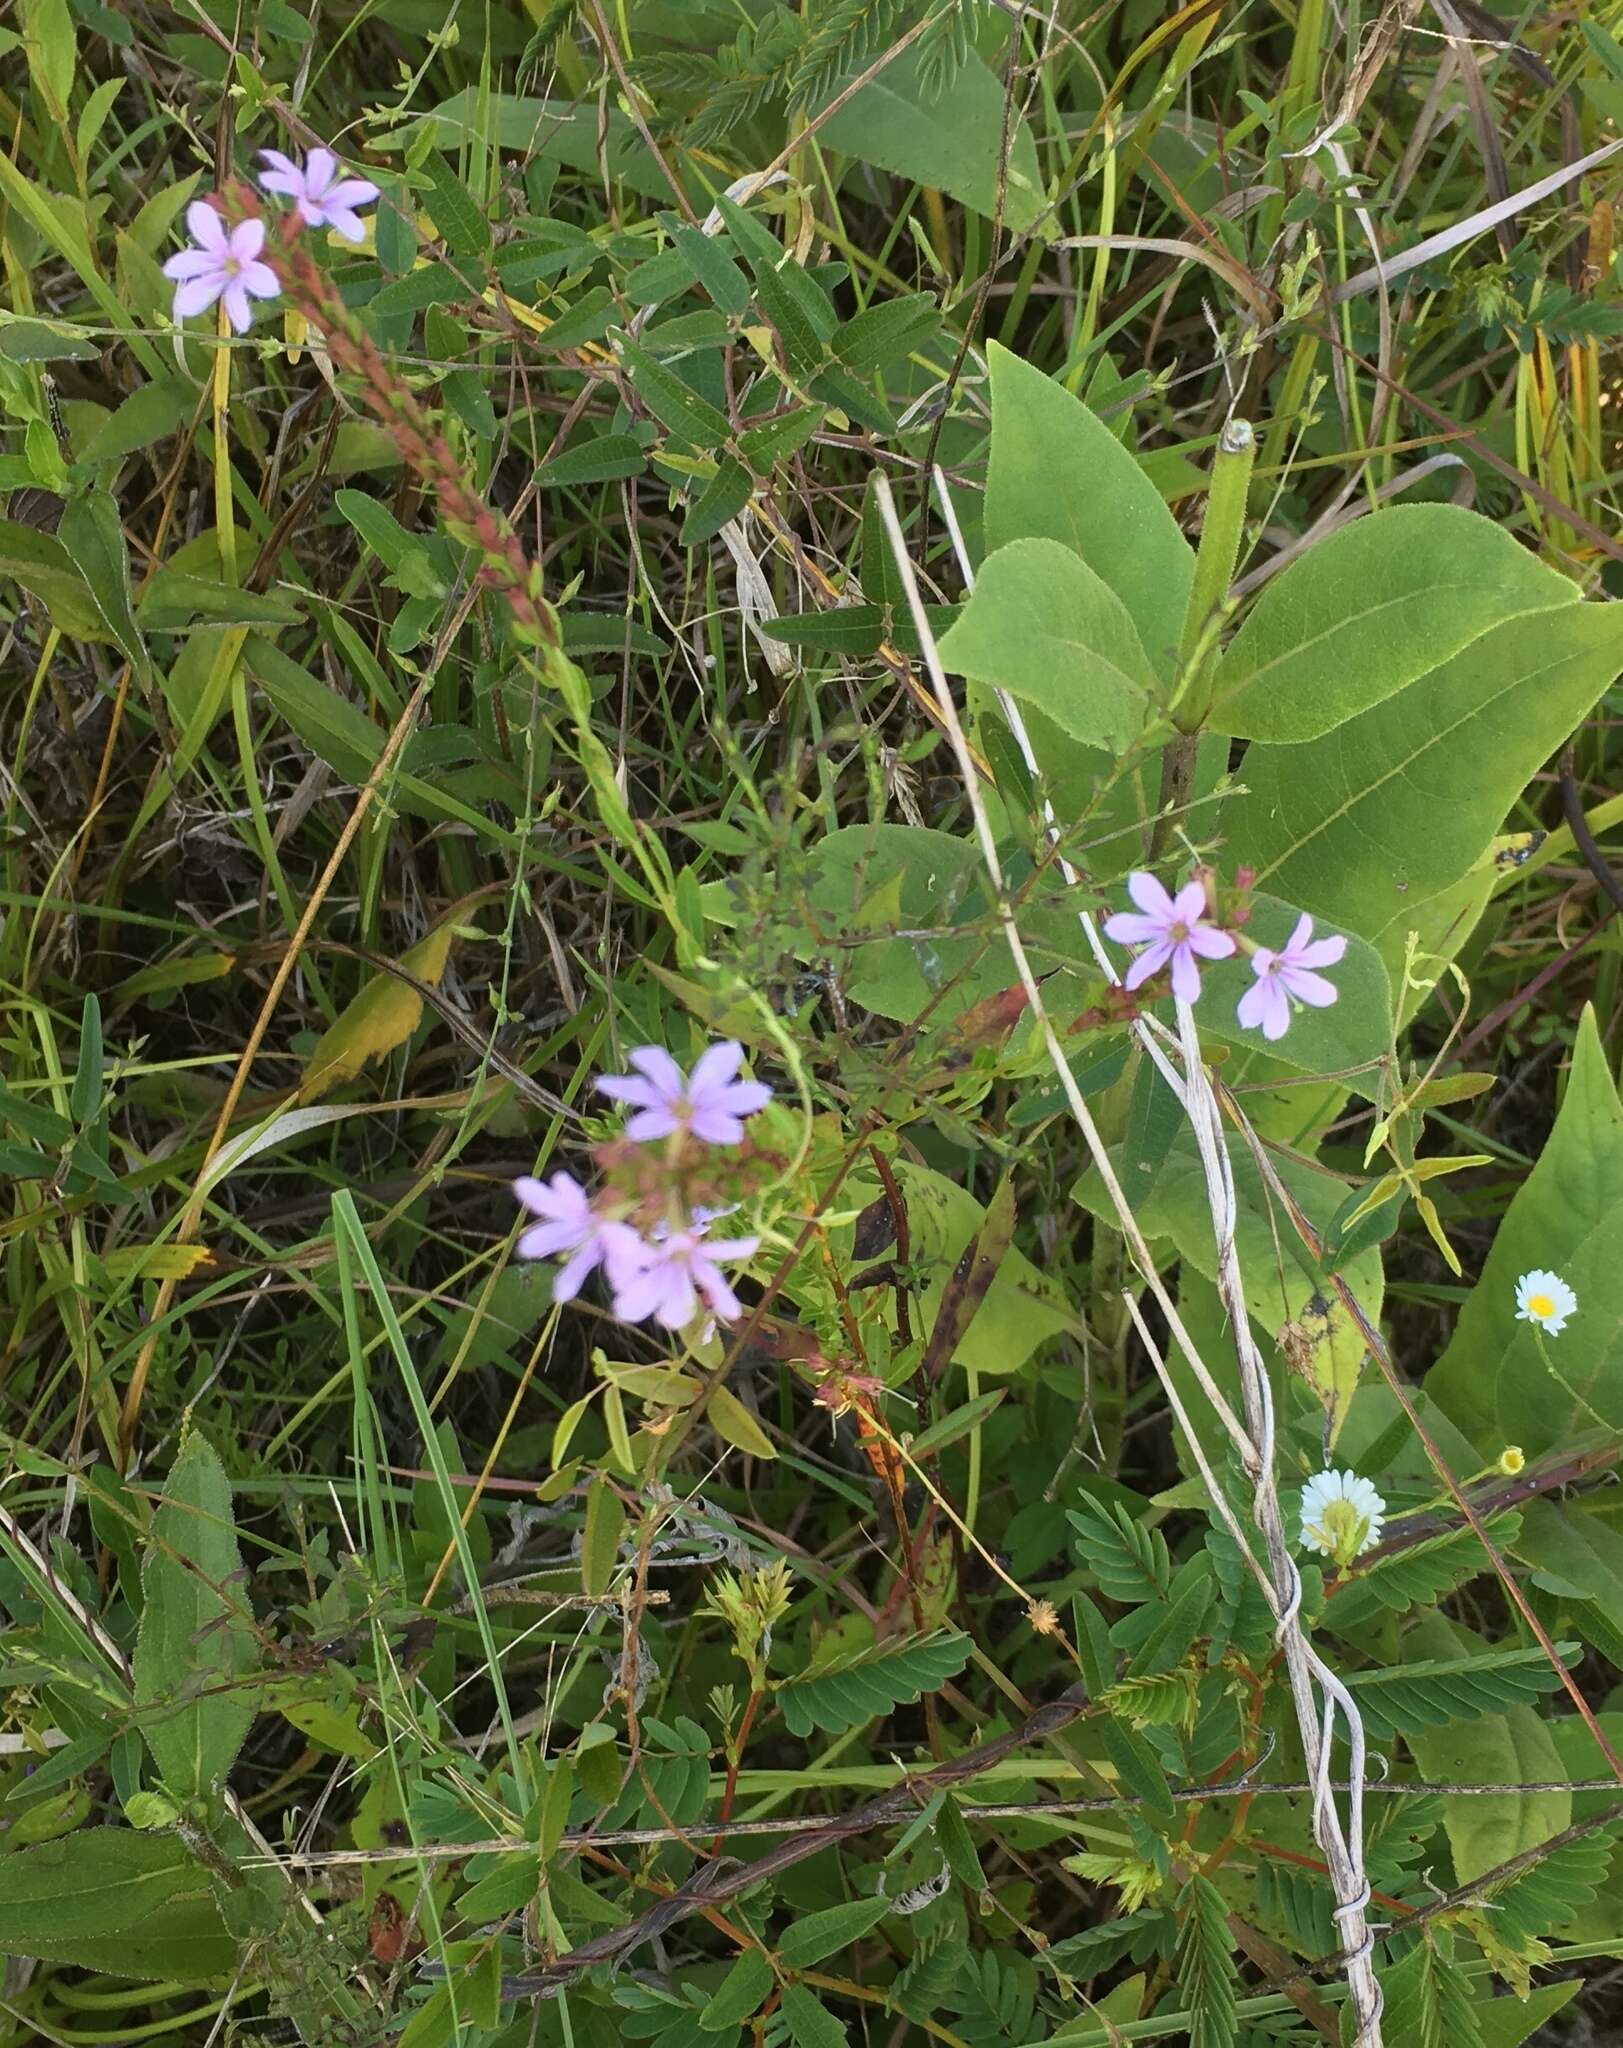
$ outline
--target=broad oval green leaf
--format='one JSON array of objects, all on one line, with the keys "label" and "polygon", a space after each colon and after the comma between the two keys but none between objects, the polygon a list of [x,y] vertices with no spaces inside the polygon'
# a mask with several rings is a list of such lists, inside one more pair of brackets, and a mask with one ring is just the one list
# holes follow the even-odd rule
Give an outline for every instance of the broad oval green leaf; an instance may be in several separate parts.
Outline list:
[{"label": "broad oval green leaf", "polygon": [[[1533,1706],[1518,1703],[1497,1714],[1412,1733],[1406,1739],[1422,1774],[1443,1782],[1496,1782],[1512,1788],[1560,1781],[1566,1774],[1552,1739]],[[1444,1820],[1459,1884],[1470,1884],[1483,1873],[1560,1832],[1571,1821],[1571,1792],[1510,1789],[1502,1793],[1444,1798]],[[1409,1634],[1405,1646],[1451,1663],[1477,1655],[1487,1647],[1482,1639],[1434,1613]]]},{"label": "broad oval green leaf", "polygon": [[1075,551],[1052,539],[1027,537],[997,549],[984,561],[968,603],[940,644],[941,661],[950,670],[1001,689],[1042,711],[1073,739],[1124,751],[1141,732],[1150,708],[1155,682],[1144,649],[1122,600]]},{"label": "broad oval green leaf", "polygon": [[116,642],[116,635],[112,632],[85,577],[64,545],[55,537],[18,521],[0,518],[0,578],[12,579],[43,605],[52,625],[73,639]]},{"label": "broad oval green leaf", "polygon": [[1577,604],[1503,624],[1443,665],[1319,739],[1302,745],[1252,744],[1238,773],[1245,790],[1222,807],[1227,861],[1255,866],[1262,886],[1374,944],[1392,973],[1402,965],[1408,931],[1419,930],[1424,945],[1450,955],[1464,942],[1486,896],[1462,907],[1451,895],[1481,859],[1521,789],[1612,682],[1623,662],[1623,605]]},{"label": "broad oval green leaf", "polygon": [[[1425,1383],[1429,1394],[1466,1435],[1493,1456],[1508,1441],[1532,1455],[1556,1447],[1601,1418],[1611,1428],[1623,1427],[1623,1269],[1616,1238],[1623,1213],[1623,1111],[1592,1009],[1582,1012],[1562,1106],[1542,1154],[1503,1217],[1477,1283],[1460,1311],[1452,1340]],[[1533,1269],[1554,1270],[1574,1288],[1579,1308],[1558,1336],[1540,1336],[1516,1318],[1515,1287],[1519,1275]]]},{"label": "broad oval green leaf", "polygon": [[1048,538],[1073,550],[1122,602],[1155,673],[1168,680],[1174,672],[1195,559],[1161,495],[1130,452],[1085,404],[1059,384],[995,343],[988,349],[993,415],[984,523],[986,546],[992,552],[1020,538]]},{"label": "broad oval green leaf", "polygon": [[194,1982],[231,1970],[239,1951],[223,1925],[205,1874],[172,1833],[146,1834],[130,1829],[94,1826],[57,1840],[0,1857],[0,1953],[29,1956],[140,1979],[175,1977]]},{"label": "broad oval green leaf", "polygon": [[919,55],[911,49],[895,57],[881,72],[820,124],[822,145],[942,192],[990,218],[998,209],[998,185],[1003,178],[1002,215],[1006,227],[1018,234],[1032,228],[1043,209],[1044,195],[1035,142],[1025,118],[1016,110],[1005,149],[1004,88],[980,56],[972,55],[942,91],[932,92],[921,77]]},{"label": "broad oval green leaf", "polygon": [[1287,744],[1313,740],[1387,699],[1508,620],[1577,603],[1578,593],[1571,580],[1546,566],[1493,521],[1456,506],[1396,507],[1357,521],[1315,546],[1267,586],[1217,666],[1209,725],[1223,734]]}]

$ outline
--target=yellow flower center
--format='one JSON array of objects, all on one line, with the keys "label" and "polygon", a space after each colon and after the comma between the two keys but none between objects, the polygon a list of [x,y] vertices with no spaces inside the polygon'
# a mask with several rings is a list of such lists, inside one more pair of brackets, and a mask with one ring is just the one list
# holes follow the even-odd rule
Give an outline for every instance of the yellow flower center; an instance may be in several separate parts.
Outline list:
[{"label": "yellow flower center", "polygon": [[1530,1313],[1539,1319],[1548,1319],[1556,1313],[1554,1301],[1546,1294],[1538,1293],[1529,1296],[1527,1305]]}]

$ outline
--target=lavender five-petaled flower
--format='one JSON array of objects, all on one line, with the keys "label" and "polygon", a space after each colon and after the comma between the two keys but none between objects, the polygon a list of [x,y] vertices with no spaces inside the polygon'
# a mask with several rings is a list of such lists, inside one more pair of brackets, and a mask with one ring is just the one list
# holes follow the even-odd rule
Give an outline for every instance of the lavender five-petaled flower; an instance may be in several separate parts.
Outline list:
[{"label": "lavender five-petaled flower", "polygon": [[585,1190],[568,1172],[558,1171],[547,1182],[528,1176],[515,1179],[512,1190],[524,1209],[543,1220],[523,1230],[516,1247],[518,1256],[531,1260],[569,1253],[554,1279],[553,1299],[560,1303],[573,1299],[590,1273],[601,1263],[609,1268],[611,1281],[618,1262],[632,1263],[644,1246],[631,1226],[603,1218],[593,1207]]},{"label": "lavender five-petaled flower", "polygon": [[1326,1008],[1337,1000],[1338,992],[1333,984],[1312,970],[1336,964],[1345,954],[1348,939],[1339,935],[1312,941],[1312,916],[1302,914],[1287,945],[1278,952],[1259,946],[1250,958],[1256,980],[1238,1003],[1237,1017],[1242,1028],[1260,1028],[1267,1039],[1274,1042],[1284,1035],[1290,1023],[1290,997],[1314,1008]]},{"label": "lavender five-petaled flower", "polygon": [[627,1123],[626,1136],[636,1142],[655,1141],[680,1132],[712,1145],[737,1145],[744,1136],[743,1119],[762,1109],[772,1096],[767,1084],[736,1079],[744,1051],[737,1042],[723,1041],[706,1048],[687,1078],[667,1051],[650,1045],[633,1050],[628,1056],[634,1075],[602,1077],[595,1084],[599,1092],[632,1106],[636,1112]]},{"label": "lavender five-petaled flower", "polygon": [[751,1236],[729,1241],[707,1242],[702,1235],[703,1224],[666,1231],[656,1243],[640,1243],[637,1252],[614,1250],[607,1269],[614,1290],[613,1311],[622,1321],[637,1322],[651,1317],[667,1329],[679,1330],[692,1321],[702,1301],[716,1319],[729,1323],[742,1313],[741,1305],[720,1266],[749,1258],[758,1249],[759,1237]]},{"label": "lavender five-petaled flower", "polygon": [[1170,961],[1173,994],[1180,1000],[1192,1004],[1199,998],[1200,980],[1196,957],[1213,960],[1229,957],[1236,950],[1234,938],[1207,922],[1205,892],[1200,882],[1190,881],[1173,898],[1155,877],[1145,872],[1130,873],[1126,886],[1138,912],[1117,912],[1106,921],[1105,932],[1113,940],[1143,948],[1132,961],[1123,980],[1126,990],[1135,990]]},{"label": "lavender five-petaled flower", "polygon": [[280,289],[275,273],[259,259],[265,240],[265,223],[247,219],[228,231],[219,213],[204,201],[193,201],[186,209],[187,226],[197,246],[181,251],[164,262],[163,273],[177,284],[172,311],[177,322],[203,312],[217,300],[222,301],[233,332],[246,332],[252,322],[251,298],[273,298]]},{"label": "lavender five-petaled flower", "polygon": [[354,209],[379,197],[379,186],[366,179],[341,177],[338,159],[325,147],[312,148],[302,167],[282,152],[265,148],[259,154],[270,168],[260,173],[259,182],[266,191],[294,199],[296,213],[310,226],[328,226],[344,240],[358,244],[364,240],[365,226]]}]

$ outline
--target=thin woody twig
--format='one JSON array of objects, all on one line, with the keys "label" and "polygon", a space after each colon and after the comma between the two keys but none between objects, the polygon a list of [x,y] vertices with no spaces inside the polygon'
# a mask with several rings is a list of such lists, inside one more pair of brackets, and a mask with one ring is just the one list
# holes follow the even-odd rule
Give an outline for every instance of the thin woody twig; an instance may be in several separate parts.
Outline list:
[{"label": "thin woody twig", "polygon": [[[689,1827],[650,1827],[603,1831],[587,1828],[568,1830],[560,1838],[560,1849],[643,1847],[677,1841],[690,1844],[697,1834],[736,1840],[795,1836],[823,1825],[800,1818],[730,1821],[722,1828],[700,1821]],[[1524,1794],[1611,1791],[1616,1782],[1609,1778],[1523,1782],[1449,1781],[1376,1781],[1365,1787],[1368,1795],[1470,1798]],[[957,1802],[965,1822],[1032,1819],[1062,1820],[1071,1815],[1118,1815],[1140,1812],[1141,1802],[1134,1797],[1096,1796],[1029,1801]],[[1244,1778],[1213,1786],[1168,1786],[1168,1796],[1179,1805],[1193,1805],[1224,1798],[1304,1797],[1316,1788],[1306,1780],[1269,1781]],[[479,1856],[527,1853],[533,1846],[514,1836],[498,1836],[463,1842],[415,1845],[408,1851],[412,1862],[447,1863]],[[278,1859],[282,1867],[301,1871],[399,1864],[405,1851],[387,1848],[290,1853]],[[889,1823],[877,1818],[862,1830],[847,1822],[845,1835],[877,1830]],[[1348,1780],[1332,1780],[1332,1790],[1346,1792]],[[254,1859],[243,1859],[243,1867],[253,1867]]]}]

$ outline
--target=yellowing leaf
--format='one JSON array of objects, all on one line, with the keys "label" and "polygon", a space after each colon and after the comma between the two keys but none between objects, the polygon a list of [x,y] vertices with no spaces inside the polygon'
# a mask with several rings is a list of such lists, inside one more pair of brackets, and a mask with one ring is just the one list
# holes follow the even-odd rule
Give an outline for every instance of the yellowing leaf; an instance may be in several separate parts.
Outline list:
[{"label": "yellowing leaf", "polygon": [[772,1444],[748,1409],[727,1388],[718,1385],[712,1392],[708,1410],[709,1418],[720,1435],[729,1443],[752,1456],[763,1459],[774,1459],[777,1454]]},{"label": "yellowing leaf", "polygon": [[[313,1101],[343,1082],[355,1077],[369,1060],[382,1060],[409,1038],[421,1019],[423,1001],[409,982],[390,972],[379,972],[345,1008],[311,1053],[298,1097],[304,1102]],[[415,981],[436,985],[444,972],[454,931],[448,922],[417,943],[400,959],[400,968]]]},{"label": "yellowing leaf", "polygon": [[184,1280],[199,1269],[213,1264],[213,1254],[206,1246],[169,1244],[120,1247],[105,1254],[103,1261],[109,1274],[120,1279],[135,1277],[153,1280]]}]

